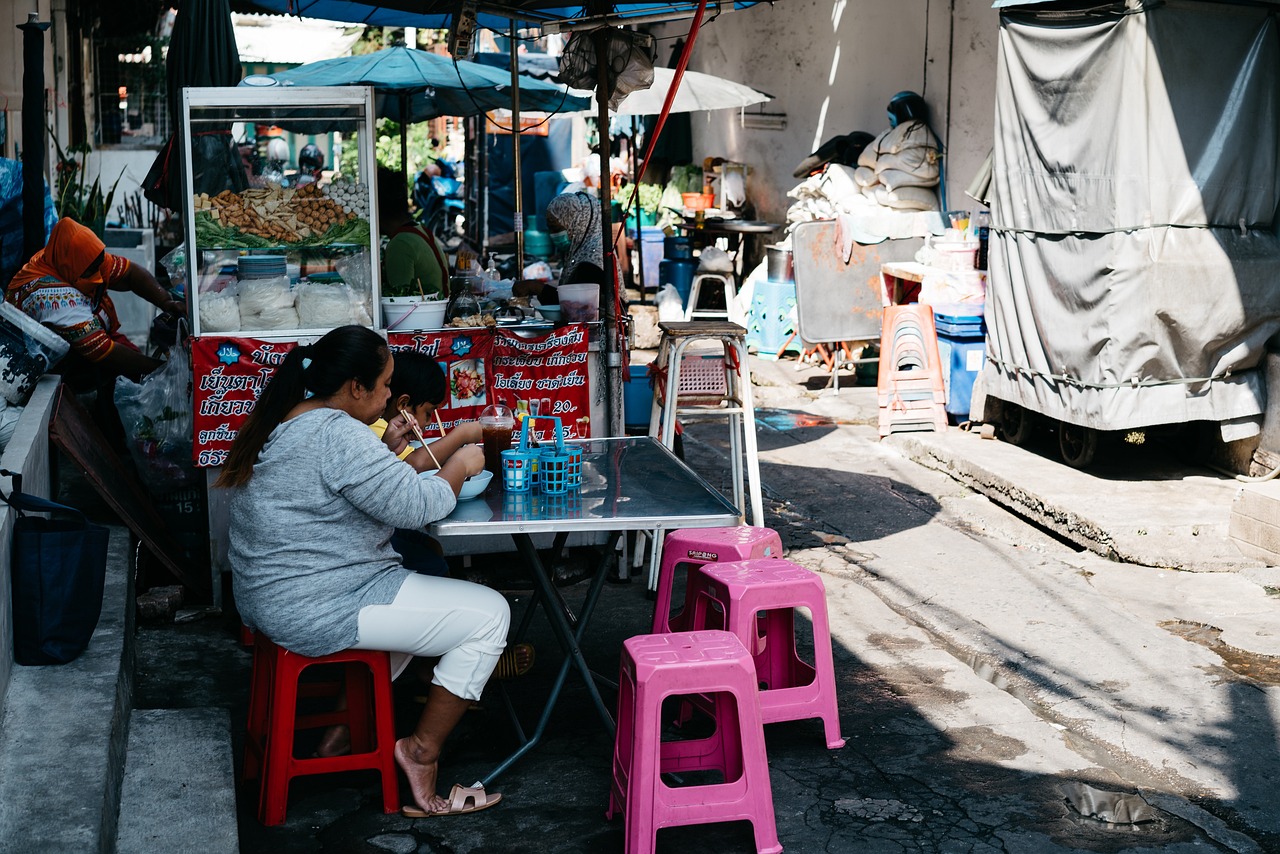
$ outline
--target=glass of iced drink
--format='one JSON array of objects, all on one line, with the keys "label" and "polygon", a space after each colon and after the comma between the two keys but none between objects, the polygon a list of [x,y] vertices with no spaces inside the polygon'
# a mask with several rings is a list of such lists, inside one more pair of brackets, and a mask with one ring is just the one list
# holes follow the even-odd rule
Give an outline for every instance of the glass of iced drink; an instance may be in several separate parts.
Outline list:
[{"label": "glass of iced drink", "polygon": [[502,477],[501,462],[501,452],[511,449],[515,416],[511,409],[501,404],[494,404],[484,408],[479,417],[482,430],[482,437],[485,461],[485,468],[498,477]]}]

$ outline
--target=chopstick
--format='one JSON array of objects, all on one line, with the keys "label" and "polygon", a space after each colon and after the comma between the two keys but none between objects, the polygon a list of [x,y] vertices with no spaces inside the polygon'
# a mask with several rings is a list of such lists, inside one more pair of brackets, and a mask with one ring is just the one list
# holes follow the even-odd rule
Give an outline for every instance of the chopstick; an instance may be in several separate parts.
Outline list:
[{"label": "chopstick", "polygon": [[441,437],[442,438],[446,436],[446,432],[439,415],[438,410],[434,410],[433,412]]},{"label": "chopstick", "polygon": [[416,437],[422,443],[423,448],[427,450],[438,470],[442,467],[440,463],[431,450],[429,444],[426,442],[421,430],[413,416],[406,409],[401,409],[400,413],[406,420]]}]

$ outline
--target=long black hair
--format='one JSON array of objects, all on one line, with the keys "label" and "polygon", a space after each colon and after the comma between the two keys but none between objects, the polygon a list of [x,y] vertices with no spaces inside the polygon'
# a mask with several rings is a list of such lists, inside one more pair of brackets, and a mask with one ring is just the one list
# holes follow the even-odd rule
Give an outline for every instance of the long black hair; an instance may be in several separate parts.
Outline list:
[{"label": "long black hair", "polygon": [[276,370],[232,444],[225,466],[215,485],[219,487],[241,486],[249,481],[261,451],[271,433],[294,407],[309,395],[323,400],[335,394],[353,378],[362,388],[373,389],[390,356],[386,342],[373,330],[362,326],[348,325],[333,329],[313,344],[295,347]]}]

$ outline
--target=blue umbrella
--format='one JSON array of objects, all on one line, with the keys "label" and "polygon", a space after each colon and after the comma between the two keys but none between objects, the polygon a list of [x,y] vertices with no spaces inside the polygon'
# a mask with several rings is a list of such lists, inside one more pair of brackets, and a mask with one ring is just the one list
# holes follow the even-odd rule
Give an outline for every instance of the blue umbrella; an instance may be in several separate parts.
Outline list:
[{"label": "blue umbrella", "polygon": [[[415,27],[433,29],[449,29],[456,11],[464,5],[462,0],[376,0],[369,2],[354,0],[249,0],[250,5],[275,13],[363,24],[368,26]],[[477,13],[476,18],[480,26],[506,32],[511,19],[534,25],[552,21],[564,21],[585,16],[586,4],[564,4],[562,0],[504,0],[496,3],[484,3],[484,10]],[[607,24],[620,25],[691,15],[698,5],[697,0],[657,0],[644,3],[607,3]],[[757,0],[725,0],[706,4],[719,13],[736,9],[744,9],[757,4]]]},{"label": "blue umbrella", "polygon": [[[459,60],[404,46],[394,46],[373,53],[313,62],[268,76],[282,85],[315,86],[369,85],[376,91],[378,115],[398,122],[401,126],[401,167],[407,169],[407,124],[442,116],[473,116],[499,107],[511,107],[513,99],[512,77],[480,63]],[[591,103],[588,99],[570,95],[562,87],[521,75],[518,88],[520,102],[535,110],[546,112],[575,111]],[[261,86],[261,79],[252,82]]]},{"label": "blue umbrella", "polygon": [[[455,61],[449,57],[402,46],[395,46],[369,54],[318,61],[268,75],[283,85],[314,86],[370,85],[380,97],[378,115],[403,123],[412,123],[440,116],[470,116],[498,108],[510,108],[512,101],[512,83],[510,75],[493,68],[470,61]],[[522,75],[519,81],[521,107],[543,112],[574,111],[588,107],[590,100],[568,94],[563,87]]]}]

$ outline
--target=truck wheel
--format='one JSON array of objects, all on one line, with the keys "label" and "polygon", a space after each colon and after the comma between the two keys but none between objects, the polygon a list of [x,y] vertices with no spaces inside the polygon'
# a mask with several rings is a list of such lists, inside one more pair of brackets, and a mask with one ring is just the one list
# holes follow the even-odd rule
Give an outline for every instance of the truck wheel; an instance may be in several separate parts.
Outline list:
[{"label": "truck wheel", "polygon": [[1000,423],[1001,434],[1004,441],[1020,446],[1026,445],[1029,441],[1034,430],[1036,418],[1035,414],[1016,404],[1004,402],[1002,415]]},{"label": "truck wheel", "polygon": [[1084,469],[1092,464],[1096,455],[1098,443],[1098,430],[1062,422],[1058,429],[1060,454],[1064,462],[1073,468]]}]

